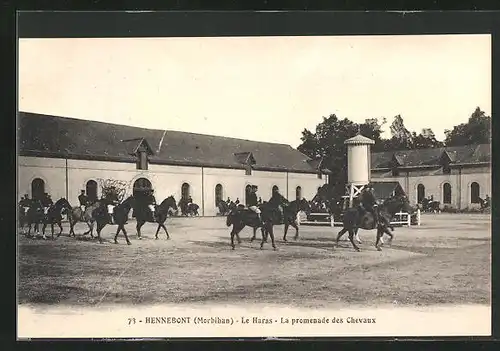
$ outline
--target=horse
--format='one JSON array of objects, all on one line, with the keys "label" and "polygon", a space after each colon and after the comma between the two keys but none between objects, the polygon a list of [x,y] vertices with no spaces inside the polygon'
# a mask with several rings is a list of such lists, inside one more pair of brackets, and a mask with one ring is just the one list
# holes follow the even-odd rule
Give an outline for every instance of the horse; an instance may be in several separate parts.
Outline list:
[{"label": "horse", "polygon": [[19,230],[22,230],[24,234],[26,234],[25,227],[27,223],[28,220],[27,213],[30,208],[29,206],[25,206],[19,205],[18,208],[18,226]]},{"label": "horse", "polygon": [[169,196],[158,205],[155,206],[155,215],[153,219],[151,212],[148,206],[138,202],[138,201],[135,202],[134,213],[136,220],[137,237],[141,240],[141,234],[140,230],[143,225],[147,222],[152,223],[157,223],[158,225],[155,236],[157,240],[160,228],[163,228],[167,236],[167,239],[170,239],[170,237],[166,227],[164,224],[169,214],[175,214],[178,210],[176,202],[173,196]]},{"label": "horse", "polygon": [[425,212],[439,213],[441,212],[440,207],[440,202],[438,201],[432,201],[428,199],[424,198],[421,202],[422,207],[422,211]]},{"label": "horse", "polygon": [[[297,216],[300,211],[304,211],[308,215],[311,211],[311,207],[308,201],[304,199],[299,200],[295,200],[291,202],[286,205],[282,205],[283,207],[283,223],[278,224],[284,224],[284,232],[283,241],[287,241],[286,237],[289,227],[291,226],[297,230],[293,240],[297,240],[299,236],[299,226],[297,220]],[[253,236],[250,241],[256,240],[256,233],[257,229],[255,226],[253,229]],[[264,238],[264,242],[266,242],[268,238]]]},{"label": "horse", "polygon": [[[29,230],[24,234],[29,237],[31,232],[32,226],[34,223],[34,230],[37,235],[39,232],[39,226],[43,221],[45,215],[44,214],[43,207],[39,201],[32,201],[30,205],[27,210],[24,210],[25,214],[22,218],[21,228],[27,225]],[[43,233],[43,239],[46,239],[45,235]]]},{"label": "horse", "polygon": [[[236,207],[232,201],[229,205],[226,201],[222,200],[220,200],[217,205],[217,207],[219,211],[218,215],[222,216],[226,216],[234,207]],[[232,209],[230,206],[232,204],[234,205]]]},{"label": "horse", "polygon": [[199,216],[199,211],[198,213],[199,207],[200,206],[194,203],[188,203],[186,206],[186,216]]},{"label": "horse", "polygon": [[387,199],[378,207],[379,219],[378,223],[375,223],[373,215],[369,212],[366,211],[362,214],[358,206],[347,209],[343,215],[343,228],[338,234],[336,241],[337,247],[339,239],[347,232],[349,232],[349,239],[355,250],[358,252],[360,251],[359,247],[355,244],[353,239],[359,229],[370,230],[377,229],[377,233],[375,245],[378,251],[382,250],[379,243],[384,233],[390,236],[390,242],[392,241],[393,235],[389,229],[391,226],[390,221],[397,212],[404,211],[410,213],[412,209],[406,196],[402,195],[398,195]]},{"label": "horse", "polygon": [[54,226],[56,223],[59,227],[60,231],[57,236],[58,237],[60,236],[63,230],[62,225],[62,215],[66,213],[71,210],[71,206],[65,198],[61,198],[48,208],[46,216],[44,214],[42,221],[43,225],[42,230],[43,237],[45,238],[45,230],[48,224],[52,225],[51,226],[51,238],[54,239]]},{"label": "horse", "polygon": [[267,240],[267,236],[270,235],[272,243],[273,250],[276,250],[273,228],[273,225],[280,223],[280,214],[278,209],[271,206],[267,203],[258,206],[261,211],[261,218],[260,222],[256,213],[249,209],[239,207],[231,211],[228,215],[226,220],[226,224],[228,227],[232,225],[233,227],[230,234],[232,251],[235,249],[234,238],[236,235],[239,245],[241,241],[239,234],[244,227],[248,226],[254,229],[261,228],[262,238],[260,249],[263,249],[264,244]]},{"label": "horse", "polygon": [[[114,225],[118,225],[118,227],[114,239],[114,243],[118,244],[117,238],[120,231],[122,231],[125,237],[127,244],[131,246],[131,244],[124,226],[128,219],[128,215],[135,201],[134,197],[130,196],[121,203],[113,208],[112,216],[114,220]],[[99,243],[102,243],[101,232],[104,227],[109,224],[109,215],[105,206],[102,205],[93,211],[92,216],[95,220],[97,224],[97,234]]]},{"label": "horse", "polygon": [[83,222],[87,224],[90,229],[82,234],[85,235],[90,234],[93,239],[93,229],[95,221],[92,214],[95,210],[101,206],[101,201],[97,201],[86,207],[84,211],[82,210],[80,206],[76,206],[71,209],[68,213],[68,219],[70,227],[69,237],[72,233],[75,237],[74,227],[77,222]]}]

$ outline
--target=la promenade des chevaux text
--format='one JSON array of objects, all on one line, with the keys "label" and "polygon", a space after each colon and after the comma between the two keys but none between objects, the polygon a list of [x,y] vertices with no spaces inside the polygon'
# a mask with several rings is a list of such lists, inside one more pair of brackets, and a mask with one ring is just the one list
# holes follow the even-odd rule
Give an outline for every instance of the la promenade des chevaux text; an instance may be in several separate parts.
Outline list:
[{"label": "la promenade des chevaux text", "polygon": [[186,316],[182,317],[156,317],[132,318],[128,318],[128,325],[139,324],[224,324],[228,325],[239,324],[288,324],[292,325],[307,324],[341,324],[345,323],[350,324],[376,324],[376,318],[368,317],[359,317],[345,316],[339,317],[303,318],[280,317],[278,318],[256,317],[257,316],[247,317],[242,316],[239,318],[212,317],[194,316]]}]

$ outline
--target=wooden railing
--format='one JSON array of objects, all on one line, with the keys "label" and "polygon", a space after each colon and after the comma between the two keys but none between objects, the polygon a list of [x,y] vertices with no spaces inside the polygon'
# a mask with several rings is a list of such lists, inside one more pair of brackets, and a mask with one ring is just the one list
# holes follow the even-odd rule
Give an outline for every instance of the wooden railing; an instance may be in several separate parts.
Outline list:
[{"label": "wooden railing", "polygon": [[[341,218],[334,218],[334,216],[328,213],[310,213],[304,221],[305,214],[301,214],[300,211],[297,215],[297,221],[299,225],[327,225],[332,227],[337,226],[341,226],[342,224]],[[409,227],[412,226],[412,215],[404,212],[400,212],[395,214],[393,220],[391,220],[391,224],[396,225],[405,225]],[[421,214],[420,209],[417,209],[415,216],[416,216],[416,225],[419,226],[421,225]],[[316,218],[318,220],[310,220]]]}]

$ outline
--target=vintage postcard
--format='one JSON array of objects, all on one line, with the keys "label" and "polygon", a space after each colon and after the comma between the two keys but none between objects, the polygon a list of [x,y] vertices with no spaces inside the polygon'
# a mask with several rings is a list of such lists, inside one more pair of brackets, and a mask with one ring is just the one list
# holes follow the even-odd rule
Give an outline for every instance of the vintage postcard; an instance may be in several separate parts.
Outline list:
[{"label": "vintage postcard", "polygon": [[389,35],[385,36],[301,36],[19,39],[18,146],[18,338],[334,337],[389,336],[487,336],[491,334],[491,225],[491,35]]}]

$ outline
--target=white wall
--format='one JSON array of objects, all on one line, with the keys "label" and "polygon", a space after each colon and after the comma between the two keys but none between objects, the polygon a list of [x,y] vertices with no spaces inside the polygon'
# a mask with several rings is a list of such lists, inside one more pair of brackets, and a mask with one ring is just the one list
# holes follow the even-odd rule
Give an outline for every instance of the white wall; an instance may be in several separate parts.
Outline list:
[{"label": "white wall", "polygon": [[[295,199],[295,188],[301,185],[303,197],[310,200],[316,193],[318,187],[325,183],[326,179],[318,179],[316,174],[308,174],[288,173],[288,194],[286,193],[287,185],[287,172],[275,172],[253,171],[251,175],[246,175],[244,170],[192,167],[170,166],[150,164],[148,171],[136,170],[136,163],[126,163],[78,160],[68,160],[60,159],[28,157],[20,156],[18,160],[18,177],[19,197],[27,192],[31,197],[31,181],[35,178],[44,179],[46,192],[51,193],[53,200],[66,196],[66,180],[68,184],[68,199],[73,206],[79,203],[77,199],[81,189],[85,189],[87,181],[94,180],[99,183],[98,179],[114,179],[124,181],[128,183],[127,195],[132,194],[133,184],[136,179],[143,177],[148,179],[152,184],[157,201],[161,201],[172,194],[178,202],[181,195],[181,187],[183,183],[189,183],[192,200],[200,206],[200,213],[208,216],[215,215],[217,211],[215,204],[215,186],[220,183],[223,187],[223,197],[244,202],[246,185],[253,184],[259,186],[258,195],[264,200],[268,200],[271,195],[271,190],[274,185],[278,186],[282,194],[291,200]],[[100,197],[100,188],[97,193]]]}]

